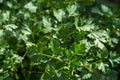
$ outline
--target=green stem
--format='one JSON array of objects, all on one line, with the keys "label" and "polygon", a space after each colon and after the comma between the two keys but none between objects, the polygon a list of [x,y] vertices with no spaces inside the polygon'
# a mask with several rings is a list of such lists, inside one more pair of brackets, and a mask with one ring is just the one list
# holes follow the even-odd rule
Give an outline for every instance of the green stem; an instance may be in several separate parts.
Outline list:
[{"label": "green stem", "polygon": [[28,73],[27,80],[30,80],[31,72],[33,66],[32,67],[32,62],[30,62],[30,66],[29,70],[30,72]]},{"label": "green stem", "polygon": [[24,67],[21,61],[21,66],[22,70],[21,71],[25,80],[27,80],[25,73]]},{"label": "green stem", "polygon": [[40,54],[43,56],[49,57],[60,61],[61,63],[62,61],[62,59],[54,57],[55,56],[51,56],[46,54]]}]

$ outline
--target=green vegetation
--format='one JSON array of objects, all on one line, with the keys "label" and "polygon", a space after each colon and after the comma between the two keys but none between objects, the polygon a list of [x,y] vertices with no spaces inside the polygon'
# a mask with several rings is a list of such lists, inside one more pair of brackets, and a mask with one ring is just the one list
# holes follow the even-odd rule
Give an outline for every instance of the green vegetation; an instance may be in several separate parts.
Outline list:
[{"label": "green vegetation", "polygon": [[120,79],[120,46],[120,6],[106,1],[100,0],[43,0],[0,0],[0,80],[116,80]]}]

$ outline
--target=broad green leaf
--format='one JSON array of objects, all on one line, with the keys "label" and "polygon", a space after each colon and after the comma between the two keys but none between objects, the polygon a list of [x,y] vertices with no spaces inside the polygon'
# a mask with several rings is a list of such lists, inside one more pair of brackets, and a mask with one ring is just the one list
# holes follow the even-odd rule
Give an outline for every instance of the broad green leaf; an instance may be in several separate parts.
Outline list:
[{"label": "broad green leaf", "polygon": [[94,30],[95,26],[92,24],[87,24],[89,25],[85,25],[81,27],[80,26],[81,30],[85,31],[89,31]]},{"label": "broad green leaf", "polygon": [[3,34],[3,30],[0,30],[0,37],[3,36],[4,32]]},{"label": "broad green leaf", "polygon": [[108,67],[108,64],[103,64],[105,63],[101,62],[98,64],[98,69],[102,71],[102,72],[106,72],[106,68]]},{"label": "broad green leaf", "polygon": [[60,23],[61,22],[63,17],[64,17],[65,13],[62,9],[58,9],[60,10],[55,10],[53,11],[54,15],[57,19]]},{"label": "broad green leaf", "polygon": [[24,35],[28,35],[32,34],[32,30],[29,28],[31,27],[26,24],[22,24],[25,26],[23,26],[21,31]]},{"label": "broad green leaf", "polygon": [[72,4],[74,5],[69,5],[67,8],[67,10],[69,14],[69,16],[75,16],[79,14],[76,12],[77,8],[77,4]]},{"label": "broad green leaf", "polygon": [[86,32],[81,32],[83,31],[79,32],[73,35],[73,37],[75,41],[79,41],[83,40],[86,34]]},{"label": "broad green leaf", "polygon": [[22,62],[23,58],[20,56],[16,54],[15,53],[12,57],[14,61],[15,64],[20,63]]},{"label": "broad green leaf", "polygon": [[31,42],[26,42],[26,46],[28,47],[35,46],[35,44]]},{"label": "broad green leaf", "polygon": [[30,31],[22,30],[22,33],[25,35],[30,35],[32,33]]},{"label": "broad green leaf", "polygon": [[109,35],[107,31],[103,30],[98,30],[100,31],[97,31],[94,33],[100,37],[104,37],[109,38]]},{"label": "broad green leaf", "polygon": [[3,69],[0,69],[0,73],[3,73]]},{"label": "broad green leaf", "polygon": [[73,45],[75,54],[82,55],[84,56],[86,54],[82,54],[86,52],[86,45],[84,44],[78,44],[74,43]]},{"label": "broad green leaf", "polygon": [[110,57],[113,58],[117,56],[117,53],[115,52],[110,51]]},{"label": "broad green leaf", "polygon": [[74,24],[77,30],[80,31],[79,25],[79,21],[78,17],[75,17],[75,21]]},{"label": "broad green leaf", "polygon": [[69,51],[71,50],[65,49],[64,50],[65,55],[64,53],[64,55],[66,59],[70,59],[73,54],[71,54],[73,53]]},{"label": "broad green leaf", "polygon": [[6,11],[2,14],[3,16],[3,21],[8,21],[10,17],[10,13],[12,13],[10,11]]},{"label": "broad green leaf", "polygon": [[59,42],[53,39],[54,40],[51,40],[49,44],[49,48],[51,48],[51,50],[57,54],[59,53],[60,54],[60,52],[59,51],[61,50],[59,50],[60,46]]},{"label": "broad green leaf", "polygon": [[42,18],[44,29],[43,29],[45,33],[51,32],[53,29],[51,26],[53,25],[51,24],[50,19],[49,21],[46,17],[42,17]]},{"label": "broad green leaf", "polygon": [[102,42],[105,43],[106,43],[109,38],[109,35],[106,31],[102,30],[98,30],[100,31],[95,31],[89,34],[88,37],[92,38],[93,39],[97,39]]},{"label": "broad green leaf", "polygon": [[35,13],[36,13],[37,9],[37,5],[36,7],[32,2],[30,2],[28,3],[23,7],[29,10],[30,12]]},{"label": "broad green leaf", "polygon": [[82,79],[88,79],[93,75],[90,73],[86,73],[88,74],[83,75]]},{"label": "broad green leaf", "polygon": [[4,0],[0,0],[0,3],[4,2],[2,1]]},{"label": "broad green leaf", "polygon": [[94,13],[101,15],[103,15],[103,14],[98,7],[93,7],[95,8],[92,8],[91,12]]},{"label": "broad green leaf", "polygon": [[97,39],[94,41],[95,45],[96,46],[97,46],[101,49],[105,48],[104,44]]},{"label": "broad green leaf", "polygon": [[26,42],[28,41],[28,36],[26,35],[22,35],[21,33],[20,38],[21,39]]},{"label": "broad green leaf", "polygon": [[13,7],[13,4],[9,1],[7,1],[7,6],[11,8]]},{"label": "broad green leaf", "polygon": [[105,5],[102,4],[101,7],[102,11],[106,13],[107,12],[109,11],[109,8]]},{"label": "broad green leaf", "polygon": [[29,35],[33,33],[32,32],[28,26],[24,26],[23,31],[22,29],[22,33],[25,35]]},{"label": "broad green leaf", "polygon": [[118,39],[116,38],[112,38],[112,42],[116,44],[118,43]]},{"label": "broad green leaf", "polygon": [[117,58],[113,60],[113,61],[119,64],[120,62],[120,57]]},{"label": "broad green leaf", "polygon": [[110,16],[114,15],[113,14],[110,8],[105,5],[102,4],[101,7],[102,12],[109,17]]},{"label": "broad green leaf", "polygon": [[14,30],[18,28],[19,27],[14,24],[9,24],[4,26],[5,29],[10,31]]},{"label": "broad green leaf", "polygon": [[98,69],[103,71],[103,72],[107,71],[105,69],[104,63],[101,62],[100,64],[99,62]]}]

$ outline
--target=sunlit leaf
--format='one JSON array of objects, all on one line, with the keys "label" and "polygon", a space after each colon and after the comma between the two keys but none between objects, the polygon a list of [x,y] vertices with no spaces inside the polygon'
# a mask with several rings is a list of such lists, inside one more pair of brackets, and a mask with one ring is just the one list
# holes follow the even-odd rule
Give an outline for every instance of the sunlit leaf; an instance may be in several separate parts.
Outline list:
[{"label": "sunlit leaf", "polygon": [[104,62],[100,62],[98,66],[98,69],[102,71],[102,72],[106,72],[106,67],[108,67],[108,65],[103,63]]},{"label": "sunlit leaf", "polygon": [[94,13],[101,15],[103,15],[103,14],[100,10],[99,8],[95,7],[93,8],[92,8],[91,12]]},{"label": "sunlit leaf", "polygon": [[7,6],[11,8],[13,7],[13,4],[11,2],[7,1]]},{"label": "sunlit leaf", "polygon": [[120,57],[113,60],[113,61],[119,64],[120,62]]},{"label": "sunlit leaf", "polygon": [[116,38],[112,38],[112,42],[116,44],[118,43],[118,39]]},{"label": "sunlit leaf", "polygon": [[27,3],[24,7],[30,11],[34,13],[36,13],[37,7],[38,6],[35,6],[32,2],[28,2],[30,3]]},{"label": "sunlit leaf", "polygon": [[68,13],[69,11],[69,16],[75,16],[79,14],[76,12],[77,8],[77,4],[72,5],[70,7],[70,4],[67,8]]},{"label": "sunlit leaf", "polygon": [[3,30],[0,30],[0,38],[3,34]]},{"label": "sunlit leaf", "polygon": [[88,79],[92,76],[91,73],[87,73],[89,74],[85,74],[83,77],[83,79]]},{"label": "sunlit leaf", "polygon": [[110,8],[105,5],[102,4],[101,7],[102,12],[106,14],[108,16],[114,15],[113,14]]},{"label": "sunlit leaf", "polygon": [[63,17],[64,17],[65,13],[63,10],[59,9],[60,10],[55,10],[54,13],[55,18],[56,17],[59,22],[61,22]]},{"label": "sunlit leaf", "polygon": [[101,49],[103,49],[105,47],[104,44],[97,39],[94,41],[94,42],[96,46],[97,46]]},{"label": "sunlit leaf", "polygon": [[51,27],[52,25],[50,21],[51,20],[49,20],[45,17],[43,17],[42,20],[43,20],[44,32],[46,33],[51,32],[53,28]]},{"label": "sunlit leaf", "polygon": [[8,21],[10,17],[10,11],[7,11],[3,13],[3,21]]},{"label": "sunlit leaf", "polygon": [[4,2],[2,1],[4,0],[0,0],[0,3]]},{"label": "sunlit leaf", "polygon": [[93,25],[88,25],[90,24],[86,25],[85,25],[80,28],[84,31],[89,31],[93,30],[95,26]]},{"label": "sunlit leaf", "polygon": [[19,27],[14,24],[7,24],[9,25],[5,25],[4,28],[7,30],[11,31],[18,28]]}]

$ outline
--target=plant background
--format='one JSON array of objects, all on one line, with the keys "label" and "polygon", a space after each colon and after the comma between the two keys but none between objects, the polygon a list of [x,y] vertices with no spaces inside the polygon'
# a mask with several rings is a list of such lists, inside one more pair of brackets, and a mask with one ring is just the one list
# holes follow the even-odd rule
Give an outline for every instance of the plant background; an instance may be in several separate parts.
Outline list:
[{"label": "plant background", "polygon": [[103,0],[0,0],[0,80],[119,80],[120,78],[120,46],[120,8],[119,3],[117,3],[113,0],[109,1]]}]

